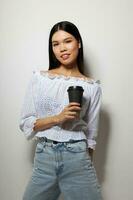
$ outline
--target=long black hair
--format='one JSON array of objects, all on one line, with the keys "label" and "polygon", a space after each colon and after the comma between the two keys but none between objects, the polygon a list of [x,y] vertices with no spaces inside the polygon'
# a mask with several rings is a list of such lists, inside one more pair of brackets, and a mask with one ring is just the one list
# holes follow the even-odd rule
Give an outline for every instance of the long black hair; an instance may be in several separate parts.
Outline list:
[{"label": "long black hair", "polygon": [[57,23],[52,27],[52,28],[50,32],[49,39],[49,69],[54,69],[60,66],[61,63],[57,60],[53,52],[52,45],[52,38],[53,34],[59,30],[62,30],[67,32],[74,36],[76,40],[80,43],[81,47],[80,46],[79,51],[77,59],[78,68],[81,73],[84,74],[83,53],[83,44],[81,36],[78,29],[73,23],[66,21],[62,21]]}]

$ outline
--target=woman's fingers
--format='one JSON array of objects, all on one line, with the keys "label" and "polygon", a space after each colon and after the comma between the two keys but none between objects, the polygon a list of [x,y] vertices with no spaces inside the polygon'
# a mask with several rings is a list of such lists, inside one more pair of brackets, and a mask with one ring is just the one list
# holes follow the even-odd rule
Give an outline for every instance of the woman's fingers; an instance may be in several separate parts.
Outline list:
[{"label": "woman's fingers", "polygon": [[67,115],[75,116],[77,113],[78,112],[67,112]]},{"label": "woman's fingers", "polygon": [[80,104],[76,102],[72,102],[68,104],[59,115],[61,122],[67,121],[68,120],[72,120],[76,119],[79,115],[79,111],[81,110]]},{"label": "woman's fingers", "polygon": [[70,111],[75,110],[73,111],[77,110],[75,111],[80,111],[82,109],[78,106],[71,106],[71,107],[67,109]]},{"label": "woman's fingers", "polygon": [[68,107],[73,106],[80,106],[80,103],[74,102],[72,102],[68,104]]},{"label": "woman's fingers", "polygon": [[71,102],[70,105],[69,103],[67,107],[66,105],[66,110],[70,110],[68,111],[75,110],[80,111],[81,109],[80,104],[76,102]]}]

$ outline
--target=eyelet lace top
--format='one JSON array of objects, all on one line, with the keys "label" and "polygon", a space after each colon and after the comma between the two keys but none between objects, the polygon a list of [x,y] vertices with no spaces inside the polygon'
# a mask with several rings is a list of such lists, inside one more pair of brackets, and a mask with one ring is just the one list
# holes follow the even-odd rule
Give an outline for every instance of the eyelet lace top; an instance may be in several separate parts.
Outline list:
[{"label": "eyelet lace top", "polygon": [[[86,139],[87,141],[89,148],[95,149],[97,133],[99,114],[101,103],[101,99],[102,93],[101,89],[100,82],[93,79],[78,77],[67,76],[56,74],[49,73],[48,71],[41,71],[35,70],[32,75],[26,90],[24,99],[20,115],[20,119],[19,126],[24,133],[27,138],[28,139],[42,137],[46,137],[49,139],[63,142],[64,141]],[[72,121],[62,123],[62,124],[54,126],[48,129],[41,131],[37,132],[33,130],[35,123],[37,119],[57,115],[69,104],[69,102],[67,90],[69,86],[78,86],[82,86],[84,90],[82,102],[82,108],[80,112],[80,118]]]},{"label": "eyelet lace top", "polygon": [[61,75],[54,73],[55,74],[51,73],[50,73],[47,71],[40,71],[40,73],[42,76],[46,76],[50,78],[51,79],[55,79],[55,78],[59,79],[63,78],[61,79],[67,80],[74,79],[72,80],[79,81],[84,81],[90,83],[99,82],[99,80],[96,81],[92,79],[85,77],[86,78],[81,77],[67,76],[60,74]]}]

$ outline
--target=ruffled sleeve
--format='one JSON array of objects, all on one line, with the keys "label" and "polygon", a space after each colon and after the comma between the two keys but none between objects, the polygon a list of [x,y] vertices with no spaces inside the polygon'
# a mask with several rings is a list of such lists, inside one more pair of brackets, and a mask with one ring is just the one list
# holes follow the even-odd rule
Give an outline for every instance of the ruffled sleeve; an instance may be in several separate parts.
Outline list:
[{"label": "ruffled sleeve", "polygon": [[19,128],[20,128],[22,132],[24,132],[25,135],[27,139],[30,139],[34,137],[36,133],[34,130],[34,125],[38,117],[37,118],[37,114],[34,101],[33,92],[33,87],[35,83],[36,78],[35,77],[35,72],[33,72],[33,73],[30,80],[26,90],[23,103],[20,116]]},{"label": "ruffled sleeve", "polygon": [[99,116],[101,104],[102,91],[101,89],[100,82],[96,81],[91,89],[92,89],[91,92],[91,98],[89,106],[87,116],[88,114],[87,118],[88,122],[87,120],[87,138],[88,148],[95,149],[96,143],[96,139],[98,132],[98,128]]}]

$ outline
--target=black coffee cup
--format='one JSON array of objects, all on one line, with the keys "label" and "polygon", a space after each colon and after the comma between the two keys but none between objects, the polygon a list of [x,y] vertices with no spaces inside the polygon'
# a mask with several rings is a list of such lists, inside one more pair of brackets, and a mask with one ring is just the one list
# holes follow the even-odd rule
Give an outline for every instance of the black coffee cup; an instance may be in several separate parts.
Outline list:
[{"label": "black coffee cup", "polygon": [[76,102],[80,104],[80,108],[82,105],[82,98],[84,90],[81,86],[70,86],[67,91],[68,92],[69,102]]}]

